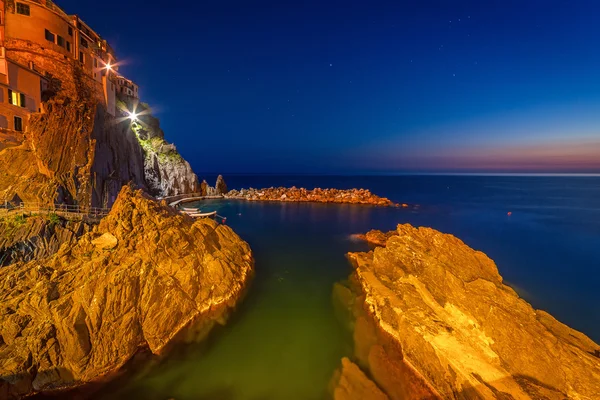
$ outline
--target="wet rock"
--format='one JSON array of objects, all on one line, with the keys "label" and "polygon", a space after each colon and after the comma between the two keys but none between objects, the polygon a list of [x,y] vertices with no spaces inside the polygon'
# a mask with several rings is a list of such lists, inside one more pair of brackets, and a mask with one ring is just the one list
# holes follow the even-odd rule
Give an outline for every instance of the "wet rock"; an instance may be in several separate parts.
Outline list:
[{"label": "wet rock", "polygon": [[[14,398],[45,390],[75,386],[111,375],[118,370],[142,348],[156,354],[161,354],[176,340],[196,340],[204,336],[213,325],[224,321],[228,311],[239,300],[253,272],[253,261],[250,249],[230,228],[209,219],[194,220],[177,212],[126,186],[119,196],[110,214],[90,233],[83,235],[73,246],[64,246],[54,255],[26,263],[19,263],[0,268],[0,338],[0,398]],[[102,242],[112,245],[116,244],[110,252],[97,247]]]},{"label": "wet rock", "polygon": [[457,238],[428,228],[415,228],[409,225],[399,225],[396,231],[386,234],[371,234],[379,238],[387,237],[385,245],[367,253],[352,253],[348,255],[355,267],[352,281],[356,283],[361,305],[355,308],[355,357],[376,384],[392,399],[410,398],[561,399],[567,398],[594,399],[600,396],[600,359],[594,356],[600,347],[586,336],[561,323],[545,312],[534,309],[512,289],[504,284],[493,261],[484,254],[470,248]]},{"label": "wet rock", "polygon": [[365,399],[374,400],[387,400],[390,398],[378,388],[376,384],[367,377],[356,364],[352,363],[349,359],[344,357],[342,361],[341,371],[339,371],[334,379],[336,380],[333,395],[334,400],[361,400]]}]

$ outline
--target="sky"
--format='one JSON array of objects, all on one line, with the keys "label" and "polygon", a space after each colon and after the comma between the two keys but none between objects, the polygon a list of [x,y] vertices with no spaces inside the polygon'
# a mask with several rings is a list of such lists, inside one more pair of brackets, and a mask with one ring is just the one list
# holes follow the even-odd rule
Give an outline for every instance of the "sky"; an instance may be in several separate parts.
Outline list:
[{"label": "sky", "polygon": [[120,72],[140,85],[141,100],[149,103],[160,120],[167,140],[172,141],[197,173],[343,173],[470,172],[600,172],[600,2],[592,0],[362,1],[178,1],[173,3],[135,0],[104,3],[57,0],[57,4],[71,14],[77,14],[111,44],[121,62]]}]

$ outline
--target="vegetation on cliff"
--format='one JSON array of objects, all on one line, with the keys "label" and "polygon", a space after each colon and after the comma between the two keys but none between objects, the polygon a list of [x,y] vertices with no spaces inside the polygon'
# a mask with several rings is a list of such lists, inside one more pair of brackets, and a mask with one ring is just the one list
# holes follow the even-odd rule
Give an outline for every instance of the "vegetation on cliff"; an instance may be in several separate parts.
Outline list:
[{"label": "vegetation on cliff", "polygon": [[[353,294],[347,287],[336,285],[336,297],[354,313],[355,361],[372,380],[390,399],[420,398],[577,399],[600,399],[600,347],[586,336],[559,322],[546,312],[534,309],[512,289],[504,284],[493,261],[484,254],[470,248],[454,236],[441,233],[429,228],[415,228],[409,225],[399,225],[397,230],[387,234],[372,232],[366,237],[383,246],[367,253],[349,253],[355,269],[351,279],[357,292]],[[337,377],[336,399],[353,399],[366,398],[348,388],[370,388],[364,383],[348,385],[348,359]]]},{"label": "vegetation on cliff", "polygon": [[84,235],[73,246],[62,246],[54,255],[25,263],[20,262],[0,269],[0,398],[11,398],[49,389],[71,387],[95,380],[118,370],[139,350],[145,348],[158,355],[175,337],[191,341],[205,334],[215,322],[220,321],[241,296],[252,274],[253,261],[250,249],[230,228],[208,219],[194,220],[152,200],[142,193],[125,186],[111,212],[93,231]]}]

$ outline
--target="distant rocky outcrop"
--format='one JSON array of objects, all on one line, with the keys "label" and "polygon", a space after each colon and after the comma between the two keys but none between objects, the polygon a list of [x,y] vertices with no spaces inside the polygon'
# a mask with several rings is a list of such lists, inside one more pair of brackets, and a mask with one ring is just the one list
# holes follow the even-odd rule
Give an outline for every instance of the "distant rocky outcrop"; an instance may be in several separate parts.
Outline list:
[{"label": "distant rocky outcrop", "polygon": [[201,192],[203,196],[224,196],[227,192],[227,186],[224,179],[222,175],[218,175],[216,182],[214,187],[209,186],[205,180],[201,183]]},{"label": "distant rocky outcrop", "polygon": [[[356,363],[370,380],[391,399],[600,399],[600,347],[586,336],[559,322],[546,312],[534,309],[512,289],[504,284],[493,261],[484,254],[470,248],[456,237],[427,228],[415,228],[409,225],[399,225],[396,231],[386,234],[373,232],[366,236],[378,243],[386,237],[385,245],[367,253],[350,253],[349,257],[355,267],[350,286],[335,285],[335,298],[352,312]],[[343,367],[334,380],[334,397],[339,400],[365,398],[359,394],[372,388],[357,371],[349,373],[348,361],[344,361]]]},{"label": "distant rocky outcrop", "polygon": [[386,198],[380,197],[372,193],[367,189],[326,189],[316,188],[311,190],[303,188],[296,188],[295,186],[290,188],[281,187],[277,188],[253,189],[230,190],[225,197],[242,199],[252,201],[270,201],[293,202],[305,202],[357,204],[381,206],[396,206],[398,205]]},{"label": "distant rocky outcrop", "polygon": [[223,195],[227,194],[228,190],[227,191],[227,186],[224,179],[222,175],[219,175],[216,182],[215,187],[217,194]]},{"label": "distant rocky outcrop", "polygon": [[56,253],[63,244],[71,244],[77,241],[78,237],[91,230],[91,225],[80,221],[69,221],[52,214],[48,216],[25,216],[14,214],[0,220],[0,267],[18,262],[26,262],[31,260],[44,258]]},{"label": "distant rocky outcrop", "polygon": [[176,340],[195,340],[204,335],[218,321],[222,322],[228,310],[236,304],[246,287],[253,272],[253,260],[249,246],[228,227],[209,219],[194,220],[125,186],[119,196],[110,214],[91,232],[84,235],[73,245],[64,245],[52,256],[0,268],[0,398],[15,398],[44,390],[73,387],[108,375],[118,370],[140,349],[148,349],[155,354],[161,353]]}]

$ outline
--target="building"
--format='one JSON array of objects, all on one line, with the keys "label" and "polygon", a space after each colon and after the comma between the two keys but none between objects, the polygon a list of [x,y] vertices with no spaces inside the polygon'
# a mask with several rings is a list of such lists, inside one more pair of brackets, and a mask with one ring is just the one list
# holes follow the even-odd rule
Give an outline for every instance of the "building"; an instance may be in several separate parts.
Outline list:
[{"label": "building", "polygon": [[139,100],[139,91],[138,93],[139,88],[137,84],[130,80],[122,76],[118,76],[115,81],[116,83],[116,92],[122,95],[134,98]]},{"label": "building", "polygon": [[[105,40],[76,15],[69,15],[49,0],[0,0],[0,127],[17,131],[26,129],[29,114],[36,112],[43,112],[43,93],[48,87],[50,78],[61,78],[53,65],[57,59],[78,63],[86,76],[95,82],[98,95],[111,115],[116,115],[115,97],[117,92],[132,97],[138,97],[138,87],[133,82],[117,75],[117,60],[113,50]],[[53,60],[40,60],[40,53],[51,55]],[[15,47],[20,50],[19,57],[13,56]],[[31,57],[26,56],[29,48]]]}]

